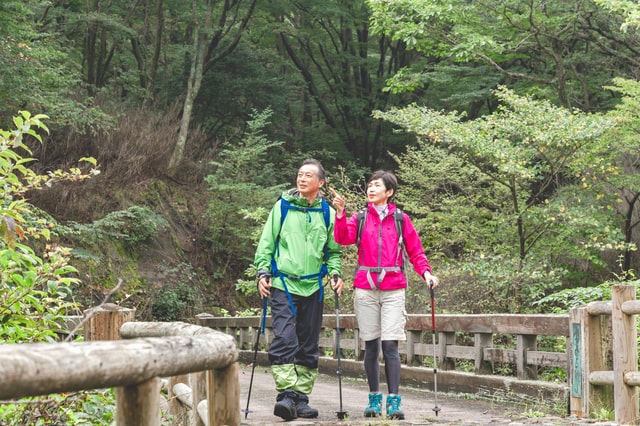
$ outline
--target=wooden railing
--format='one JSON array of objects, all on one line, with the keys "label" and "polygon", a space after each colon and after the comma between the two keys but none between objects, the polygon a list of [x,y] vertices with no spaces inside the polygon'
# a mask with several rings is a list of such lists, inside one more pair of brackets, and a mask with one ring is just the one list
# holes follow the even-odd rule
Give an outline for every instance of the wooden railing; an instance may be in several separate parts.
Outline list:
[{"label": "wooden railing", "polygon": [[636,300],[636,286],[612,286],[612,300],[608,302],[593,302],[584,307],[573,309],[570,316],[572,357],[570,389],[571,393],[570,411],[580,417],[587,417],[597,409],[614,410],[616,424],[638,424],[640,413],[637,387],[640,386],[640,374],[638,370],[638,348],[636,315],[640,313],[640,301]]},{"label": "wooden railing", "polygon": [[[526,395],[536,398],[561,398],[566,401],[568,394],[568,385],[536,380],[538,372],[545,367],[568,368],[567,351],[538,351],[538,341],[544,337],[559,339],[564,346],[569,334],[569,315],[436,315],[436,349],[438,361],[438,389],[447,392],[476,394],[480,388],[487,392]],[[408,315],[406,328],[408,340],[399,344],[403,365],[401,377],[404,384],[428,388],[433,384],[432,356],[434,352],[430,315]],[[196,316],[196,323],[235,336],[241,362],[252,362],[256,333],[259,332],[260,317],[227,318],[201,314]],[[362,363],[364,347],[359,338],[358,324],[354,315],[341,315],[339,320],[340,328],[341,369],[346,376],[363,377],[364,373]],[[324,315],[320,345],[322,354],[319,367],[321,373],[335,374],[337,369],[336,315]],[[266,351],[273,336],[270,320],[268,316],[265,336],[261,336],[258,363],[268,365]],[[501,375],[497,368],[510,363],[515,371],[514,375]],[[469,372],[456,370],[462,362],[473,371]],[[501,346],[506,339],[515,343],[510,347]]]},{"label": "wooden railing", "polygon": [[[640,311],[635,286],[612,286],[612,302],[596,302],[572,310],[570,315],[436,315],[436,331],[431,330],[431,315],[409,315],[406,327],[408,339],[400,345],[403,366],[401,376],[403,383],[430,388],[434,381],[433,354],[437,357],[438,386],[441,391],[463,393],[492,392],[569,400],[569,411],[579,417],[587,417],[596,409],[614,409],[616,424],[636,424],[640,419],[637,388],[640,384],[636,316]],[[184,323],[134,323],[127,309],[117,307],[92,317],[85,327],[86,339],[105,340],[126,337],[133,340],[74,343],[0,345],[0,399],[16,398],[116,386],[117,420],[119,425],[159,425],[159,377],[173,377],[170,390],[176,398],[193,408],[190,423],[194,425],[240,424],[239,386],[237,360],[252,363],[255,341],[260,329],[260,317],[214,317],[208,314],[196,315],[196,326]],[[362,359],[364,350],[355,315],[340,315],[340,340],[341,370],[346,376],[363,377]],[[322,353],[319,368],[322,373],[333,374],[337,372],[338,344],[335,315],[324,315],[320,345]],[[559,384],[536,380],[538,372],[544,367],[561,368],[567,371],[568,383]],[[267,350],[273,336],[268,316],[265,333],[259,340],[258,363],[268,365]],[[538,350],[542,338],[564,340],[565,351]],[[501,364],[514,365],[515,375],[504,375],[496,367]],[[472,372],[457,371],[460,361],[466,366],[473,365]],[[99,327],[96,318],[107,318]],[[196,372],[186,381],[182,375]],[[510,340],[516,342],[511,346],[503,344]]]},{"label": "wooden railing", "polygon": [[[11,399],[56,393],[116,387],[116,421],[119,426],[160,426],[160,378],[190,374],[195,378],[189,383],[194,384],[191,395],[195,405],[203,415],[193,415],[192,425],[240,425],[238,352],[232,336],[211,329],[183,323],[143,323],[127,322],[133,318],[133,310],[116,308],[90,312],[91,317],[85,325],[85,336],[96,341],[73,343],[0,344],[0,399]],[[110,340],[122,330],[123,337],[133,337],[129,340]],[[200,404],[201,397],[206,403]]]},{"label": "wooden railing", "polygon": [[[445,391],[476,394],[480,388],[487,392],[502,392],[532,396],[543,399],[550,398],[569,399],[569,411],[579,417],[587,417],[597,410],[614,410],[616,424],[637,424],[640,420],[638,389],[640,382],[636,315],[640,314],[640,301],[636,300],[636,286],[612,286],[612,302],[593,302],[586,306],[573,309],[569,315],[436,315],[436,330],[437,338],[434,344],[430,315],[409,315],[407,322],[407,341],[400,344],[403,367],[401,372],[403,383],[429,388],[434,383],[431,355],[436,354],[440,389]],[[236,339],[241,359],[249,363],[260,322],[260,317],[222,318],[200,313],[196,323],[233,335]],[[343,373],[348,376],[362,377],[363,344],[360,340],[357,322],[354,315],[340,315],[340,350]],[[336,319],[334,315],[325,315],[323,319],[323,331],[320,343],[322,354],[319,367],[322,373],[334,374],[337,370],[336,360],[337,356]],[[567,383],[557,384],[536,380],[538,371],[545,367],[560,368],[567,372]],[[542,337],[565,339],[565,351],[542,351],[537,348]],[[268,364],[266,351],[273,336],[269,318],[264,335],[260,340],[259,363]],[[495,366],[506,363],[515,366],[515,375],[502,375]],[[468,366],[473,360],[473,373],[455,371],[461,360]],[[495,342],[505,342],[505,336],[515,340],[515,347],[496,347]]]}]

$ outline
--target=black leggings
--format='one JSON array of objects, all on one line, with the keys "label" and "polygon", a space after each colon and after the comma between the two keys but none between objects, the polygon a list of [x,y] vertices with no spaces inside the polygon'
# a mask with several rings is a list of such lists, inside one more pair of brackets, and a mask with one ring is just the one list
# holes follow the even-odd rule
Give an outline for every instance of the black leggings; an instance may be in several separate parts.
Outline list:
[{"label": "black leggings", "polygon": [[382,345],[383,358],[385,363],[385,372],[389,394],[398,394],[400,381],[400,372],[401,366],[397,340],[388,340],[382,341],[380,346],[380,338],[375,340],[366,341],[365,345],[364,366],[368,381],[370,393],[379,392],[380,380],[380,365],[378,360],[380,349]]}]

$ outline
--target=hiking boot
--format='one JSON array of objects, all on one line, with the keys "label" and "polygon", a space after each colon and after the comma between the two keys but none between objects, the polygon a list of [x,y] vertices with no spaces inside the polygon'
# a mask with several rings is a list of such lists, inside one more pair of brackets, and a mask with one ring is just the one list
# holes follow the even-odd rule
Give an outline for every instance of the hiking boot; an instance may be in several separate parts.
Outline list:
[{"label": "hiking boot", "polygon": [[382,397],[382,393],[379,392],[375,393],[368,393],[369,402],[368,406],[364,409],[364,417],[377,417],[381,415]]},{"label": "hiking boot", "polygon": [[392,419],[396,419],[403,420],[405,419],[404,413],[400,408],[401,403],[402,399],[400,395],[388,395],[386,401],[386,415]]},{"label": "hiking boot", "polygon": [[277,397],[277,402],[274,408],[274,415],[280,417],[286,421],[295,419],[298,415],[296,408],[296,392],[290,390],[286,390],[279,393]]},{"label": "hiking boot", "polygon": [[308,404],[309,399],[307,395],[296,391],[297,396],[296,403],[295,407],[297,412],[297,416],[301,418],[317,418],[319,413],[318,410],[311,407]]}]

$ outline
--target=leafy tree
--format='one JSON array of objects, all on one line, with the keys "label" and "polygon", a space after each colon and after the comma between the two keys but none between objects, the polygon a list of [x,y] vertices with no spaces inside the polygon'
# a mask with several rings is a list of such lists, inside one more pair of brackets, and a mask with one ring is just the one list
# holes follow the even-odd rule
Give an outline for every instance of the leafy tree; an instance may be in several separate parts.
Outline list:
[{"label": "leafy tree", "polygon": [[8,126],[17,110],[35,110],[42,111],[55,118],[51,120],[51,125],[56,129],[66,127],[83,134],[89,130],[93,133],[110,128],[112,122],[101,110],[77,97],[82,86],[81,77],[66,42],[66,38],[62,37],[38,19],[38,11],[43,2],[7,0],[0,3],[0,126]]},{"label": "leafy tree", "polygon": [[640,127],[640,82],[631,80],[616,78],[613,86],[605,87],[622,95],[621,102],[608,114],[617,124],[606,136],[603,141],[608,149],[602,151],[603,166],[608,163],[607,169],[608,173],[598,173],[590,182],[593,186],[600,187],[602,191],[616,197],[615,202],[616,210],[623,220],[622,228],[627,248],[623,251],[621,266],[623,276],[629,274],[632,268],[631,255],[637,248],[634,243],[638,241],[637,228],[640,223],[640,164],[638,160]]},{"label": "leafy tree", "polygon": [[621,30],[625,31],[632,27],[636,30],[640,24],[640,7],[636,1],[628,0],[594,0],[595,3],[608,10],[615,13],[621,13],[624,17],[624,22],[621,26]]},{"label": "leafy tree", "polygon": [[[589,185],[585,186],[586,173],[585,165],[589,164],[588,173],[608,173],[606,158],[597,159],[602,149],[599,138],[612,127],[612,121],[601,116],[584,114],[553,106],[549,103],[515,95],[513,91],[502,88],[495,93],[500,105],[495,113],[472,121],[463,121],[458,113],[444,113],[416,106],[375,113],[376,117],[383,118],[417,135],[429,149],[424,155],[418,151],[409,151],[406,157],[400,157],[401,176],[413,186],[414,196],[429,182],[423,196],[417,198],[423,204],[411,206],[427,219],[422,224],[434,223],[462,245],[462,259],[470,262],[468,271],[484,284],[501,287],[509,298],[512,310],[518,310],[527,302],[559,286],[577,261],[587,258],[591,267],[604,264],[597,254],[609,246],[617,251],[625,248],[614,217],[606,206],[598,202],[603,195],[593,192]],[[453,179],[443,182],[443,173],[447,173],[447,167],[454,169]],[[423,161],[415,163],[416,155],[423,155]],[[455,156],[456,160],[445,157],[443,151]],[[429,155],[436,149],[440,150],[438,156]],[[438,162],[440,156],[448,160]]]},{"label": "leafy tree", "polygon": [[[199,0],[192,0],[193,49],[191,55],[189,75],[181,119],[181,125],[175,148],[168,167],[169,175],[175,174],[177,167],[182,160],[191,122],[192,110],[201,86],[203,75],[212,69],[215,64],[228,55],[235,49],[252,15],[257,0],[250,0],[218,3],[211,0],[206,0],[201,7]],[[219,10],[215,9],[219,5]],[[213,15],[217,12],[217,16]]]},{"label": "leafy tree", "polygon": [[[612,106],[612,98],[600,88],[610,80],[612,69],[619,75],[634,76],[638,66],[638,41],[635,35],[621,33],[618,29],[622,21],[618,16],[608,14],[589,0],[553,2],[511,0],[498,2],[487,0],[469,2],[465,1],[370,0],[372,30],[405,42],[407,46],[431,59],[424,68],[415,67],[405,73],[413,86],[420,84],[429,90],[429,98],[442,99],[438,92],[443,86],[440,82],[443,74],[449,76],[445,83],[452,81],[451,74],[473,74],[479,66],[487,75],[482,81],[487,84],[491,78],[520,92],[533,93],[569,108],[576,107],[586,111],[600,111]],[[476,96],[477,101],[454,109],[467,111],[471,118],[491,111],[493,106],[489,101],[490,91],[496,84],[484,85],[484,96]],[[472,85],[471,90],[479,89],[477,85]]]},{"label": "leafy tree", "polygon": [[258,238],[264,221],[271,207],[285,186],[276,183],[283,165],[274,164],[270,158],[273,154],[277,158],[282,142],[268,140],[263,133],[263,128],[269,124],[270,110],[254,111],[245,135],[238,143],[228,144],[222,150],[217,161],[212,163],[216,170],[205,179],[209,186],[210,197],[207,215],[210,220],[209,233],[212,253],[216,263],[225,271],[236,271],[243,270],[252,263],[255,250],[254,245]]},{"label": "leafy tree", "polygon": [[[386,37],[373,37],[369,28],[369,9],[363,0],[352,1],[333,0],[328,2],[301,1],[293,3],[289,2],[278,2],[271,9],[278,38],[277,43],[278,51],[290,61],[284,71],[298,74],[302,81],[299,98],[291,112],[291,120],[302,124],[303,134],[298,137],[304,144],[305,149],[322,147],[338,153],[340,157],[356,161],[362,166],[371,168],[380,167],[388,162],[387,151],[398,152],[406,145],[413,142],[404,135],[393,134],[391,128],[383,122],[372,120],[371,111],[400,103],[402,96],[383,89],[387,79],[414,59],[414,55],[407,51],[403,42],[394,41]],[[411,99],[414,95],[408,94],[403,97]]]},{"label": "leafy tree", "polygon": [[[36,174],[26,166],[32,159],[20,155],[20,151],[31,153],[24,140],[29,137],[41,141],[38,129],[48,131],[42,120],[47,117],[40,115],[33,115],[23,111],[14,119],[15,131],[0,130],[0,245],[0,343],[11,343],[41,341],[52,341],[63,325],[63,316],[79,308],[71,299],[72,286],[79,281],[72,275],[77,271],[68,264],[69,251],[62,247],[47,245],[43,257],[39,257],[32,248],[20,241],[30,239],[49,239],[51,225],[38,217],[36,210],[29,205],[24,197],[25,192],[62,180],[80,181],[87,178],[96,171],[86,174],[78,168],[65,172],[58,170],[44,176]],[[93,164],[93,159],[84,159]]]}]

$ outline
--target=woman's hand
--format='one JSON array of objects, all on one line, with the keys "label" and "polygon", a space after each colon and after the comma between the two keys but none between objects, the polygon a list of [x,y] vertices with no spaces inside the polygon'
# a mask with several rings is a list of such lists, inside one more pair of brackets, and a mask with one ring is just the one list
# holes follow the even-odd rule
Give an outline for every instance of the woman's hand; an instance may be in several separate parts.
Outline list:
[{"label": "woman's hand", "polygon": [[439,282],[439,278],[433,275],[428,271],[427,270],[424,274],[424,278],[430,287],[430,288],[434,288],[438,286]]},{"label": "woman's hand", "polygon": [[336,216],[341,218],[343,214],[345,209],[345,198],[340,195],[332,188],[329,188],[332,194],[333,198],[333,206],[335,207],[336,211]]}]

